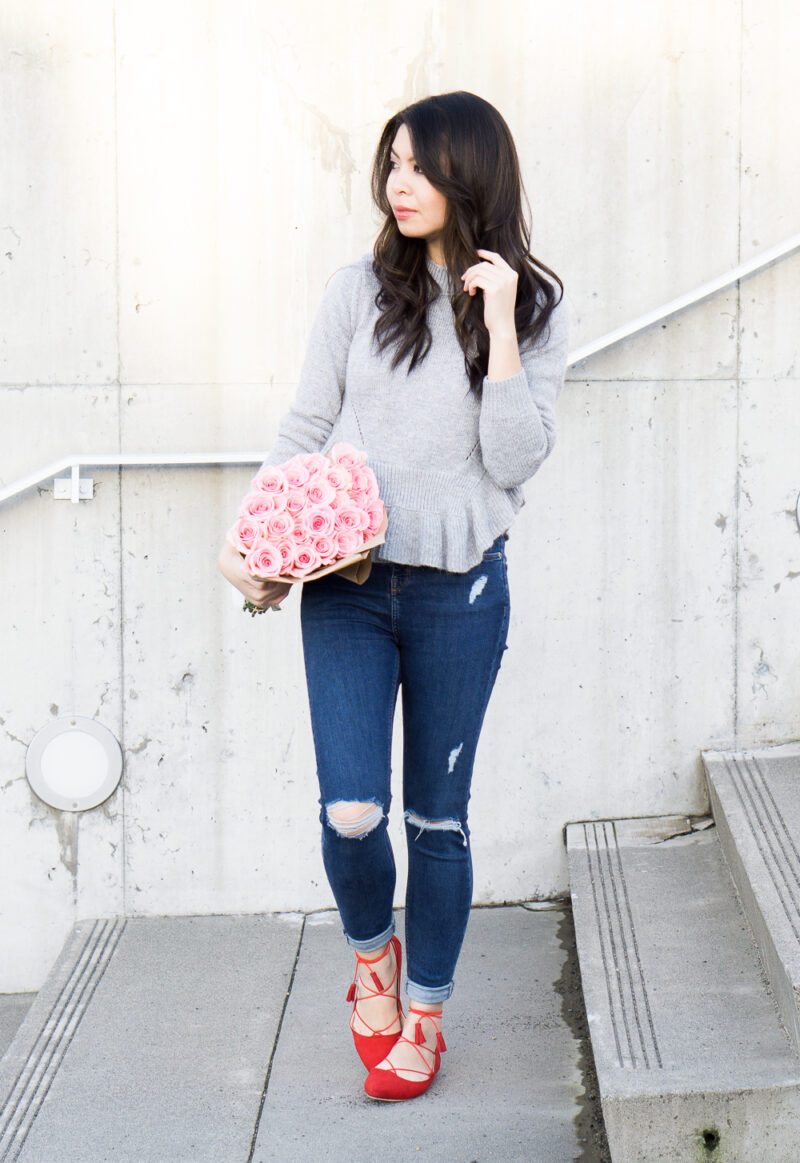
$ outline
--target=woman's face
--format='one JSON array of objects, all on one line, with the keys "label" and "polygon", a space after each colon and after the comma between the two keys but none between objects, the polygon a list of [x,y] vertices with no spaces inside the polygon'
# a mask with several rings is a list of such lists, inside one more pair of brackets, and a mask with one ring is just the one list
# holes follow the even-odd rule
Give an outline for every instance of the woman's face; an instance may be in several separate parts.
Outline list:
[{"label": "woman's face", "polygon": [[446,217],[447,198],[428,181],[414,159],[411,137],[406,125],[401,123],[392,145],[389,172],[386,185],[386,193],[400,231],[406,237],[425,239],[429,256],[437,263],[444,264],[441,239]]}]

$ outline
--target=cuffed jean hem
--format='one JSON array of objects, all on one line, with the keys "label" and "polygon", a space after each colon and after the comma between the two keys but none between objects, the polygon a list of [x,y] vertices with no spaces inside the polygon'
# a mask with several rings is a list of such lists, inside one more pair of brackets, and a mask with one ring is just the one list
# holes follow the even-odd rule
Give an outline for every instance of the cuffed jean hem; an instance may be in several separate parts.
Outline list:
[{"label": "cuffed jean hem", "polygon": [[406,992],[411,999],[420,1002],[428,1004],[434,1004],[439,1002],[443,1002],[449,999],[453,993],[454,985],[452,981],[447,985],[440,987],[427,987],[419,985],[407,979],[406,984]]},{"label": "cuffed jean hem", "polygon": [[395,925],[393,920],[390,926],[381,934],[373,938],[363,941],[353,940],[345,931],[345,937],[350,947],[361,952],[371,952],[387,944],[395,932]]}]

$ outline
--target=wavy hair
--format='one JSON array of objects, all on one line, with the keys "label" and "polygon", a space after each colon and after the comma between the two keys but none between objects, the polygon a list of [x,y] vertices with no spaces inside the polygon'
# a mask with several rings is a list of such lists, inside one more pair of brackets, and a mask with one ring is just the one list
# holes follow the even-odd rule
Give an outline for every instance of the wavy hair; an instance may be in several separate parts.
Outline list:
[{"label": "wavy hair", "polygon": [[462,272],[479,260],[477,249],[497,251],[519,275],[515,315],[519,343],[533,343],[545,332],[550,314],[564,291],[559,277],[530,254],[529,205],[524,191],[516,149],[507,123],[491,104],[470,92],[460,91],[424,98],[399,111],[384,125],[373,162],[371,183],[373,201],[386,217],[374,245],[373,270],[380,285],[375,301],[380,313],[373,332],[380,352],[393,347],[393,368],[409,358],[409,371],[424,359],[432,343],[426,309],[440,290],[427,268],[425,239],[406,238],[399,230],[386,192],[392,144],[401,124],[407,125],[416,161],[429,182],[448,199],[441,245],[452,285],[458,289],[451,296],[456,334],[465,356],[465,366],[472,388],[479,391],[488,368],[489,335],[483,320],[483,295],[471,297],[460,290]]}]

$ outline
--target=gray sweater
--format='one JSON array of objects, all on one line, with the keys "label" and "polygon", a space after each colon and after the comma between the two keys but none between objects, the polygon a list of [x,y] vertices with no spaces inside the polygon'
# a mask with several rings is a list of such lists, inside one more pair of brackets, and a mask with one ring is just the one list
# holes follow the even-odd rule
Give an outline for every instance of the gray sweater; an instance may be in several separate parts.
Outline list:
[{"label": "gray sweater", "polygon": [[374,302],[379,285],[371,269],[372,255],[366,255],[331,278],[314,323],[295,398],[280,425],[277,440],[265,458],[264,465],[280,464],[298,453],[326,451],[342,440],[366,452],[388,512],[386,543],[373,552],[373,559],[464,572],[479,563],[483,552],[509,525],[524,502],[521,487],[539,468],[554,444],[554,404],[563,383],[567,354],[567,309],[563,300],[552,312],[544,338],[521,349],[522,372],[500,381],[484,380],[480,398],[470,388],[462,350],[455,335],[447,270],[428,259],[428,267],[441,290],[427,312],[433,343],[424,360],[409,374],[406,361],[393,371],[390,351],[378,355],[371,337],[378,312]]}]

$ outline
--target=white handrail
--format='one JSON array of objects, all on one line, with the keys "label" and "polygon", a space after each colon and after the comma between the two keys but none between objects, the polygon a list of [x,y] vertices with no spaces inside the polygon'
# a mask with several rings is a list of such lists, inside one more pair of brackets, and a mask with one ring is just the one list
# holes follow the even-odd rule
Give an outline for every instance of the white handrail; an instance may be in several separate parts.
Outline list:
[{"label": "white handrail", "polygon": [[64,457],[15,481],[0,490],[0,503],[64,471],[79,469],[83,467],[122,467],[126,466],[145,467],[149,466],[158,467],[212,465],[261,464],[264,452],[228,453],[205,453],[79,454]]},{"label": "white handrail", "polygon": [[800,249],[800,234],[795,234],[781,243],[738,265],[726,273],[715,278],[653,310],[576,349],[568,356],[568,366],[572,366],[626,338],[712,295],[720,290]]},{"label": "white handrail", "polygon": [[[155,467],[210,465],[218,466],[260,464],[264,453],[215,453],[78,454],[66,456],[11,483],[0,490],[0,503],[68,469],[72,474],[71,500],[79,500],[79,472],[81,467],[120,467],[124,466]],[[796,234],[704,284],[572,351],[568,357],[567,366],[571,367],[629,337],[712,295],[718,291],[766,267],[800,249],[800,234]]]}]

